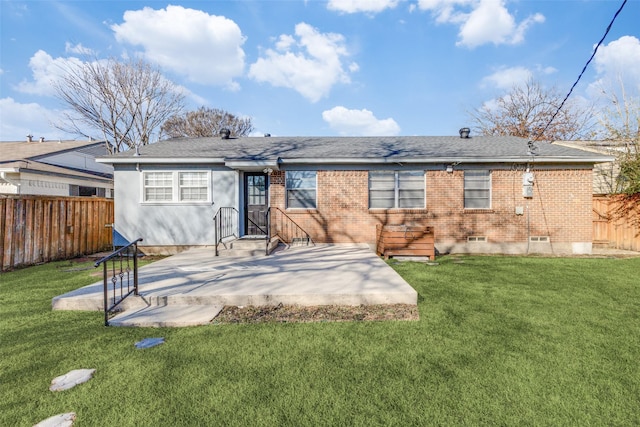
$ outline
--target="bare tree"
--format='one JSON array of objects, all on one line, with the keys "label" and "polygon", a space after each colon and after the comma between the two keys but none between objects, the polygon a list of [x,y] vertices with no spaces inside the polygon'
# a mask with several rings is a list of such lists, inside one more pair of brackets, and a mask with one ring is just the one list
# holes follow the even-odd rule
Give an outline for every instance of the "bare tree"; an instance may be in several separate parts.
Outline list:
[{"label": "bare tree", "polygon": [[616,157],[615,165],[617,170],[615,192],[640,197],[640,92],[634,95],[628,93],[622,80],[619,78],[619,90],[600,88],[607,105],[598,115],[599,126],[599,139],[609,142],[611,148],[610,153]]},{"label": "bare tree", "polygon": [[99,132],[106,142],[108,153],[125,151],[141,145],[149,144],[167,118],[180,112],[183,108],[184,95],[175,84],[165,78],[158,69],[141,59],[122,61],[111,59],[85,61],[80,64],[72,63],[65,67],[62,77],[54,85],[57,97],[70,108],[71,112],[64,114],[62,123],[56,124],[58,128],[66,132],[87,136],[91,130]]},{"label": "bare tree", "polygon": [[181,137],[204,137],[217,136],[223,128],[231,131],[231,136],[239,137],[249,135],[253,128],[250,117],[239,117],[221,109],[209,108],[203,106],[197,110],[171,116],[163,125],[161,129],[162,135],[172,138]]},{"label": "bare tree", "polygon": [[556,113],[564,98],[556,88],[546,89],[534,80],[529,80],[525,84],[513,86],[509,92],[490,103],[486,103],[469,113],[471,119],[474,123],[474,130],[478,133],[485,136],[506,135],[546,141],[582,139],[589,136],[593,120],[593,110],[591,106],[586,106],[576,101],[568,100],[549,125],[549,123]]}]

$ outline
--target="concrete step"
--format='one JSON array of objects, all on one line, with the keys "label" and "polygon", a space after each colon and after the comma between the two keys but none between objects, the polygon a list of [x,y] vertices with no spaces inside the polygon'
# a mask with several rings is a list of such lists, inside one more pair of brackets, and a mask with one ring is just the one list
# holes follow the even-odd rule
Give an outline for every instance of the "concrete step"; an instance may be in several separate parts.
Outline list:
[{"label": "concrete step", "polygon": [[208,324],[219,314],[224,305],[176,305],[156,306],[152,305],[143,308],[133,309],[124,311],[118,314],[109,320],[110,326],[135,327],[180,327],[204,325]]},{"label": "concrete step", "polygon": [[262,249],[264,251],[266,243],[266,237],[257,237],[255,238],[243,238],[231,241],[225,245],[231,249],[244,250],[258,250]]},{"label": "concrete step", "polygon": [[265,256],[265,249],[264,247],[260,249],[228,249],[220,248],[218,251],[219,256],[226,257],[248,257]]}]

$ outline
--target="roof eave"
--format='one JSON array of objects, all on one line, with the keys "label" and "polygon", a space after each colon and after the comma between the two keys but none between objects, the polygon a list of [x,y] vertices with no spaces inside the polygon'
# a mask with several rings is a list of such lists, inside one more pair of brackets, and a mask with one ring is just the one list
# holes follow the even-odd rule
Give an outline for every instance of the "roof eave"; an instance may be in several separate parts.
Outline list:
[{"label": "roof eave", "polygon": [[120,158],[116,157],[104,157],[96,158],[96,162],[106,164],[156,164],[160,163],[165,164],[191,164],[196,163],[219,164],[225,164],[225,158],[186,157],[182,158],[166,158],[154,157],[134,156],[132,157],[124,157]]}]

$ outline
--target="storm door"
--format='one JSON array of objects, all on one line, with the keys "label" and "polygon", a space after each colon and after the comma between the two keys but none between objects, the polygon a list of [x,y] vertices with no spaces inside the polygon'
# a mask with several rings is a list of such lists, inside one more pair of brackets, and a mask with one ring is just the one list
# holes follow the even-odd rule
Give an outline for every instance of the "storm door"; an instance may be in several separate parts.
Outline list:
[{"label": "storm door", "polygon": [[245,214],[244,216],[246,235],[267,235],[267,222],[266,215],[268,207],[268,178],[266,174],[262,173],[245,173],[244,178],[245,200]]}]

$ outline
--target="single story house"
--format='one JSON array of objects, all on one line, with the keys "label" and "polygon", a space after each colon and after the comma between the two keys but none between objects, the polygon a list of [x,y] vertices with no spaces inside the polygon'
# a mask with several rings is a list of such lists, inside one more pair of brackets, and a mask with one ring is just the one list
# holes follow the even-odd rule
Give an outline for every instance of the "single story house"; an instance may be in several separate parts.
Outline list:
[{"label": "single story house", "polygon": [[595,164],[612,160],[609,156],[567,147],[512,137],[470,137],[462,131],[460,136],[333,137],[185,138],[166,140],[141,147],[137,154],[132,151],[97,159],[101,163],[113,165],[115,185],[115,228],[128,239],[144,238],[142,248],[150,253],[171,253],[186,247],[216,244],[213,216],[223,207],[234,213],[227,220],[237,236],[262,235],[270,213],[280,212],[285,220],[304,230],[314,242],[376,244],[376,225],[405,225],[433,227],[436,250],[442,253],[530,253],[589,254],[592,248],[592,173]]},{"label": "single story house", "polygon": [[36,141],[29,136],[26,141],[14,142],[0,142],[0,194],[24,195],[71,196],[89,196],[112,197],[113,189],[113,169],[111,165],[96,163],[95,158],[107,154],[104,142],[90,141],[45,141],[43,137]]}]

